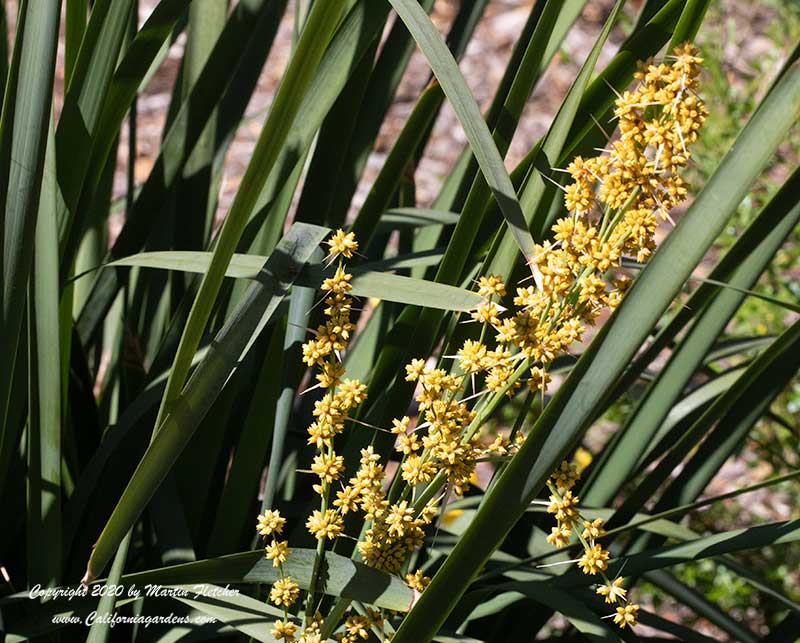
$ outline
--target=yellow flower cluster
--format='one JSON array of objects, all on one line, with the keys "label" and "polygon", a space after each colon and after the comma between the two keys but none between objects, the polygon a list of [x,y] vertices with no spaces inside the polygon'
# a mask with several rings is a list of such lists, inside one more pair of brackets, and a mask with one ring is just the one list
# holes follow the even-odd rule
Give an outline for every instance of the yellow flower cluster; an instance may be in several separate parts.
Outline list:
[{"label": "yellow flower cluster", "polygon": [[[641,65],[635,77],[639,82],[633,90],[624,92],[617,100],[615,112],[620,132],[619,138],[611,143],[606,154],[587,159],[577,157],[566,169],[574,181],[565,190],[564,204],[574,217],[558,221],[556,238],[568,245],[575,245],[571,238],[576,237],[579,260],[588,261],[598,252],[600,261],[607,259],[613,262],[620,253],[634,254],[642,262],[653,250],[657,217],[668,218],[669,211],[686,197],[687,189],[679,173],[690,158],[689,146],[695,142],[708,112],[696,93],[702,59],[691,45],[685,44],[675,49],[672,64],[649,62]],[[598,229],[591,224],[577,225],[581,217],[610,219],[616,225]]]},{"label": "yellow flower cluster", "polygon": [[[409,495],[419,485],[428,484],[438,472],[443,472],[451,490],[462,495],[473,477],[476,460],[487,453],[506,454],[509,450],[501,438],[487,450],[482,448],[476,437],[461,439],[476,414],[458,397],[464,393],[465,378],[415,360],[406,368],[407,381],[418,382],[421,390],[416,399],[425,422],[411,432],[408,417],[394,420],[392,431],[397,437],[396,450],[404,455],[399,474],[407,486],[397,501],[389,501],[384,467],[372,446],[362,449],[359,469],[344,485],[340,480],[345,462],[334,450],[334,437],[343,431],[349,411],[366,399],[366,386],[356,380],[347,379],[341,364],[341,351],[345,350],[355,326],[350,322],[351,300],[351,276],[340,261],[334,274],[323,282],[326,322],[317,327],[312,338],[303,345],[303,359],[306,364],[318,367],[317,386],[325,390],[323,397],[315,402],[313,412],[314,420],[308,428],[308,443],[318,448],[309,470],[319,478],[313,489],[321,496],[321,507],[308,517],[306,528],[321,543],[338,538],[342,533],[346,513],[361,511],[369,525],[357,547],[363,561],[370,566],[395,574],[400,573],[409,554],[422,545],[425,527],[431,523],[436,511],[436,501],[432,500],[418,509]],[[285,609],[297,600],[300,588],[289,576],[283,574],[283,564],[289,554],[288,543],[275,539],[286,521],[275,511],[267,511],[259,517],[257,528],[261,535],[274,537],[265,549],[266,555],[281,572],[281,578],[273,584],[270,600]],[[367,637],[370,628],[384,626],[381,613],[368,611],[367,615],[352,615],[345,621],[344,630],[335,636],[343,643],[351,643]],[[297,627],[285,613],[285,618],[274,623],[273,637],[287,641],[312,642],[319,633],[312,620],[298,636]],[[338,230],[328,242],[331,258],[351,257],[359,247],[353,236]],[[418,591],[422,592],[431,580],[418,571],[406,575],[407,584]],[[510,353],[490,352],[479,357],[482,365],[509,359]],[[484,279],[492,295],[504,295],[504,285],[500,279]],[[332,485],[339,483],[334,495]]]},{"label": "yellow flower cluster", "polygon": [[[302,345],[303,361],[310,366],[318,366],[317,386],[326,392],[315,404],[313,412],[314,420],[308,428],[308,444],[316,446],[317,450],[310,471],[319,478],[313,489],[321,496],[321,507],[308,517],[306,528],[319,541],[334,540],[341,535],[344,525],[343,516],[351,507],[336,500],[330,507],[330,486],[339,479],[344,467],[344,459],[334,451],[334,437],[343,431],[349,411],[366,399],[366,386],[358,381],[344,378],[344,369],[341,363],[341,351],[345,350],[355,327],[350,320],[352,301],[350,297],[352,275],[346,272],[341,258],[333,276],[325,279],[320,288],[326,294],[324,300],[326,321],[313,331],[314,337]],[[305,643],[321,641],[320,622],[312,617],[296,639],[297,626],[289,620],[287,610],[299,597],[299,587],[291,578],[283,573],[283,564],[289,554],[288,542],[277,540],[274,535],[280,533],[286,520],[276,511],[267,511],[258,518],[257,530],[262,536],[273,535],[273,541],[265,549],[266,557],[273,561],[273,565],[280,568],[280,579],[274,583],[269,598],[275,605],[284,606],[285,618],[275,622],[272,632],[274,638]],[[327,242],[330,249],[329,257],[332,262],[341,257],[350,258],[357,252],[358,244],[353,234],[338,230]]]},{"label": "yellow flower cluster", "polygon": [[546,540],[558,549],[569,544],[571,536],[576,535],[583,548],[583,554],[577,561],[578,566],[586,575],[600,575],[603,581],[596,589],[597,594],[604,597],[606,604],[618,604],[615,614],[611,615],[616,623],[622,628],[635,625],[639,606],[626,600],[627,591],[623,586],[624,578],[620,577],[610,580],[605,573],[608,567],[609,552],[596,542],[604,536],[603,521],[599,518],[592,521],[586,520],[582,517],[578,508],[579,497],[574,495],[572,490],[580,476],[577,466],[563,461],[560,466],[551,476],[547,483],[551,493],[547,512],[554,515],[556,522]]},{"label": "yellow flower cluster", "polygon": [[[334,539],[342,533],[344,510],[328,508],[328,491],[332,483],[338,480],[344,468],[343,458],[334,452],[333,438],[342,431],[349,412],[366,399],[366,386],[359,381],[345,378],[339,352],[345,350],[354,326],[350,320],[352,301],[348,294],[352,288],[351,283],[352,275],[346,272],[341,260],[334,275],[324,280],[321,289],[329,294],[324,298],[326,322],[317,328],[316,337],[303,344],[304,359],[307,364],[319,366],[320,371],[317,375],[318,386],[326,390],[325,395],[315,403],[313,412],[314,420],[308,428],[308,444],[316,446],[318,451],[310,470],[320,478],[314,489],[323,499],[322,508],[309,517],[305,527],[319,540]],[[353,234],[338,230],[328,242],[332,257],[351,257],[357,251],[358,245]]]},{"label": "yellow flower cluster", "polygon": [[424,527],[429,524],[433,516],[433,509],[422,511],[418,517],[406,499],[390,505],[383,488],[385,472],[383,466],[379,464],[379,456],[373,451],[372,447],[362,450],[361,465],[357,473],[338,495],[335,503],[347,510],[364,510],[366,520],[371,521],[371,527],[366,530],[364,539],[357,546],[363,560],[368,565],[392,573],[398,573],[408,554],[421,545],[424,537]]},{"label": "yellow flower cluster", "polygon": [[[435,514],[436,500],[432,499],[421,507],[415,508],[414,499],[417,487],[427,485],[437,474],[443,476],[443,486],[457,495],[462,495],[472,482],[477,460],[489,454],[505,454],[508,450],[501,438],[489,449],[484,448],[476,435],[467,436],[468,428],[475,418],[475,413],[462,397],[468,378],[426,364],[424,360],[414,359],[406,368],[406,381],[417,383],[418,418],[416,427],[411,430],[409,416],[393,420],[392,432],[396,435],[395,449],[402,457],[399,474],[405,486],[397,501],[391,503],[383,490],[385,473],[377,455],[370,449],[363,450],[360,469],[339,494],[335,504],[349,510],[362,509],[371,524],[358,548],[364,562],[369,565],[393,573],[400,572],[409,554],[422,544],[425,527],[430,524]],[[469,343],[457,358],[467,374],[482,369],[490,360],[507,359],[511,355],[483,351],[470,356]],[[421,592],[428,583],[420,572],[408,574],[406,579],[410,586]],[[497,294],[505,288],[502,281],[496,279],[486,284]]]},{"label": "yellow flower cluster", "polygon": [[[689,44],[676,48],[672,64],[644,64],[636,75],[638,86],[617,98],[615,112],[619,122],[620,135],[605,153],[593,158],[576,157],[566,170],[574,181],[565,188],[564,202],[571,215],[558,219],[552,227],[553,238],[537,246],[530,265],[536,284],[517,288],[513,301],[517,311],[507,315],[498,300],[507,294],[502,278],[492,275],[479,278],[478,293],[487,298],[471,316],[485,326],[480,341],[468,340],[458,352],[460,369],[471,376],[483,373],[487,390],[513,394],[520,384],[515,375],[515,362],[525,357],[531,364],[527,386],[544,394],[551,379],[546,369],[555,358],[583,339],[586,326],[594,324],[601,312],[618,306],[631,281],[624,277],[608,277],[609,270],[619,266],[622,256],[628,254],[643,262],[653,251],[658,216],[668,218],[669,210],[686,198],[687,189],[679,173],[691,157],[688,148],[695,141],[708,111],[696,94],[701,59]],[[495,332],[495,348],[490,348],[485,341],[487,327]]]},{"label": "yellow flower cluster", "polygon": [[[513,396],[525,379],[530,390],[544,394],[550,382],[549,368],[554,359],[582,339],[587,325],[593,325],[602,312],[618,306],[631,280],[609,274],[627,254],[643,262],[654,250],[656,223],[687,196],[680,172],[690,158],[689,146],[695,141],[708,111],[696,94],[701,59],[689,44],[676,48],[669,62],[644,64],[636,74],[637,86],[617,98],[615,112],[621,134],[597,158],[576,157],[566,169],[573,181],[565,189],[564,202],[569,213],[552,225],[553,238],[538,245],[529,263],[535,284],[517,287],[510,313],[501,303],[507,295],[504,279],[496,275],[480,276],[476,288],[484,300],[470,316],[482,326],[479,339],[467,339],[456,353],[452,370],[415,358],[406,367],[405,381],[415,383],[418,409],[413,427],[408,416],[393,420],[395,449],[402,458],[394,481],[390,486],[379,455],[370,447],[362,450],[359,470],[344,484],[344,460],[334,450],[334,438],[342,432],[352,410],[366,399],[366,385],[346,378],[341,357],[356,327],[350,320],[352,280],[342,261],[357,255],[358,245],[353,234],[338,229],[327,242],[330,263],[338,261],[334,274],[323,281],[325,320],[302,347],[303,363],[318,369],[316,386],[325,392],[315,403],[307,441],[317,449],[311,468],[322,503],[307,519],[306,527],[318,542],[318,551],[343,534],[345,514],[358,511],[364,513],[365,529],[357,549],[366,564],[391,573],[406,573],[406,583],[422,592],[430,580],[405,565],[410,554],[421,545],[440,501],[451,493],[462,496],[474,479],[476,463],[482,459],[510,457],[524,437],[498,438],[486,447],[477,434],[485,412],[505,396]],[[636,625],[638,606],[627,601],[623,578],[607,579],[609,553],[598,542],[604,534],[601,520],[583,520],[572,489],[580,474],[574,466],[564,463],[549,481],[551,495],[548,510],[557,520],[546,540],[561,548],[575,535],[584,547],[578,565],[584,573],[604,579],[596,592],[618,608],[614,620],[621,628]],[[282,571],[289,552],[287,542],[278,540],[285,521],[277,512],[267,511],[258,517],[257,532],[271,538],[264,553],[281,572],[270,593],[271,601],[284,607],[284,619],[276,621],[272,633],[277,640],[320,641],[320,624],[313,617],[299,636],[285,609],[300,595],[298,585]],[[383,627],[381,614],[351,615],[336,639],[346,643],[368,638],[370,628]]]}]

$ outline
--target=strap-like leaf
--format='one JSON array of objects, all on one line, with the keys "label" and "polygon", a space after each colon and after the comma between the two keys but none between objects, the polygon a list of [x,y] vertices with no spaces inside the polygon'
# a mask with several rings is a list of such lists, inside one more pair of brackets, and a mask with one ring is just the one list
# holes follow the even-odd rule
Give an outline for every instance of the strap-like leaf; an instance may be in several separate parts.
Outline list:
[{"label": "strap-like leaf", "polygon": [[512,184],[496,146],[477,105],[468,88],[453,57],[422,7],[414,0],[390,0],[393,7],[408,28],[426,58],[457,115],[486,180],[495,196],[519,248],[525,257],[533,256],[533,240],[529,232]]},{"label": "strap-like leaf", "polygon": [[25,308],[25,298],[32,264],[33,250],[53,92],[53,84],[60,13],[60,2],[38,2],[34,0],[25,0],[20,3],[17,15],[15,43],[8,75],[0,125],[0,247],[2,251],[0,282],[2,305],[0,312],[0,354],[6,362],[0,370],[0,463],[4,463],[14,447],[12,443],[8,421],[14,401],[10,400],[16,360]]},{"label": "strap-like leaf", "polygon": [[[127,575],[123,577],[122,583],[141,586],[148,584],[189,585],[197,583],[209,583],[219,585],[234,583],[271,583],[281,578],[281,570],[265,558],[263,549]],[[387,609],[407,611],[413,602],[414,591],[398,578],[332,552],[325,552],[326,577],[324,583],[324,592],[329,595],[344,597]],[[315,555],[315,549],[293,549],[283,564],[283,573],[292,577],[302,589],[309,589]]]},{"label": "strap-like leaf", "polygon": [[327,234],[328,229],[296,223],[290,230],[264,265],[257,281],[253,283],[246,299],[219,333],[165,419],[139,464],[96,544],[87,567],[86,578],[91,579],[106,565],[127,532],[134,524],[154,493],[177,459],[241,358],[265,324],[270,320],[303,266]]},{"label": "strap-like leaf", "polygon": [[[360,269],[352,268],[352,294],[356,296],[374,298],[401,303],[445,310],[465,311],[474,309],[483,299],[479,294],[452,286],[393,274]],[[108,266],[135,266],[203,273],[208,269],[211,254],[206,252],[178,251],[142,253],[113,262]],[[266,257],[255,255],[234,254],[225,275],[229,277],[253,279],[257,277]],[[297,278],[297,284],[317,289],[327,274],[318,268],[309,266]]]}]

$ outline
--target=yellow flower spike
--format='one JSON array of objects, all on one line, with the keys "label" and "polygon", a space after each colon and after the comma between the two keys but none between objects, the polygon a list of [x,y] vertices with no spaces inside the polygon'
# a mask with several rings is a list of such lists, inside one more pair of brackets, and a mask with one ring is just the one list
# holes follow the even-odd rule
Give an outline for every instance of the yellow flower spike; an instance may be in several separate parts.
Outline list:
[{"label": "yellow flower spike", "polygon": [[335,257],[340,255],[346,258],[352,258],[353,254],[358,250],[358,243],[355,239],[354,233],[345,233],[342,229],[338,229],[330,239],[326,242],[330,249],[329,257]]},{"label": "yellow flower spike", "polygon": [[[516,453],[524,435],[492,443],[466,431],[475,417],[474,403],[465,390],[479,372],[489,394],[505,389],[512,396],[525,378],[511,382],[522,357],[530,360],[529,386],[536,392],[547,390],[549,364],[583,339],[587,328],[622,301],[627,284],[616,281],[623,256],[645,261],[656,249],[655,234],[660,218],[669,220],[670,210],[687,198],[687,187],[680,173],[691,158],[691,149],[708,112],[696,92],[701,57],[691,45],[682,45],[663,61],[647,61],[636,72],[637,85],[617,98],[615,108],[620,133],[594,158],[575,157],[567,167],[563,201],[570,212],[552,225],[552,238],[538,244],[528,261],[534,278],[516,289],[515,312],[508,313],[498,302],[508,293],[499,275],[479,276],[475,289],[484,300],[470,315],[484,327],[479,341],[469,340],[457,351],[455,369],[426,366],[426,359],[414,359],[405,367],[404,380],[416,383],[416,430],[410,431],[408,416],[393,420],[390,431],[395,434],[395,450],[403,455],[399,471],[402,493],[389,495],[385,468],[372,448],[363,450],[359,470],[344,485],[340,465],[332,450],[335,436],[343,430],[351,408],[361,403],[367,389],[357,380],[346,380],[339,356],[356,330],[350,319],[352,278],[341,264],[323,283],[326,320],[303,347],[304,362],[321,367],[316,377],[326,394],[316,405],[308,442],[320,450],[312,466],[323,505],[308,518],[307,527],[321,542],[341,535],[344,514],[359,512],[369,523],[357,547],[366,565],[399,575],[412,551],[422,544],[425,526],[435,519],[436,499],[417,517],[412,507],[421,486],[440,474],[453,494],[463,494],[474,477],[476,460]],[[604,576],[610,554],[597,541],[604,535],[602,520],[587,521],[580,513],[573,487],[591,456],[579,449],[575,465],[565,462],[551,475],[549,512],[556,518],[546,541],[561,548],[580,537],[585,551],[577,563],[584,573],[603,576],[596,593],[620,608],[610,616],[621,628],[636,624],[638,606],[628,605],[622,577],[611,581]],[[354,643],[368,638],[373,617],[351,615],[336,638]],[[359,247],[352,235],[338,229],[327,242],[331,258],[353,256]],[[406,576],[408,584],[421,592],[425,578],[418,572]],[[316,643],[320,628],[306,628],[299,640]],[[278,558],[281,542],[266,548]]]}]

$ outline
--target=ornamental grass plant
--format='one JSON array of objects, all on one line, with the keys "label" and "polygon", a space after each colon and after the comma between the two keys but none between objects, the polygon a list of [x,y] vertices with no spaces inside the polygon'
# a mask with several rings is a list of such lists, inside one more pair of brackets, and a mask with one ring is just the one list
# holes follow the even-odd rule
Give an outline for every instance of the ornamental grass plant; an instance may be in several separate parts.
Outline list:
[{"label": "ornamental grass plant", "polygon": [[[775,154],[800,117],[800,43],[787,52],[767,91],[703,186],[689,183],[693,154],[715,112],[704,102],[705,53],[696,45],[710,2],[687,0],[602,3],[603,22],[545,133],[510,172],[504,160],[532,93],[589,3],[580,0],[523,2],[526,18],[489,107],[482,114],[457,63],[488,9],[498,9],[488,0],[461,3],[444,39],[432,20],[435,0],[159,0],[140,24],[138,0],[20,1],[13,27],[0,125],[3,269],[0,489],[5,525],[0,538],[0,627],[6,640],[173,641],[183,640],[444,642],[566,640],[790,641],[800,629],[800,595],[754,560],[794,559],[800,528],[798,519],[730,521],[701,532],[692,521],[699,511],[757,491],[774,494],[797,483],[796,449],[779,471],[713,494],[719,470],[739,460],[758,427],[769,422],[796,436],[779,403],[800,369],[800,303],[760,293],[757,284],[800,220],[800,176],[795,162],[772,197],[724,251],[715,245],[753,185],[771,172]],[[245,111],[287,14],[293,17],[291,50],[267,112],[258,116],[258,137],[229,206],[219,198],[235,134],[254,120]],[[143,181],[135,180],[137,99],[179,42],[182,54],[154,164]],[[432,71],[364,196],[356,191],[415,49]],[[467,141],[431,203],[421,199],[414,183],[444,104],[452,108]],[[744,614],[688,583],[684,570],[700,560],[724,569],[764,598]],[[730,320],[753,297],[775,308],[784,320],[780,334],[742,335],[731,331]],[[123,196],[113,198],[118,159],[128,155]],[[63,97],[55,84],[59,38],[63,39]],[[626,35],[617,48],[608,39],[613,30]]]}]

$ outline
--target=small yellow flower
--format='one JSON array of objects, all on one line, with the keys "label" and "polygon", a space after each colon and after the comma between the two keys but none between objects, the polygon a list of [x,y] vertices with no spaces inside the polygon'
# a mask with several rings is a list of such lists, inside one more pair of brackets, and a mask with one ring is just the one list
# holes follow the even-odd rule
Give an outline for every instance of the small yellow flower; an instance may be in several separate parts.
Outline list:
[{"label": "small yellow flower", "polygon": [[326,242],[330,249],[330,256],[336,256],[341,255],[347,258],[352,258],[353,254],[358,250],[358,243],[355,239],[354,233],[345,233],[342,229],[338,229],[330,239]]},{"label": "small yellow flower", "polygon": [[395,434],[403,434],[407,432],[410,420],[409,416],[404,416],[400,419],[393,419],[392,422],[393,426],[392,427],[391,432]]},{"label": "small yellow flower", "polygon": [[458,352],[458,359],[460,367],[465,371],[469,373],[475,373],[484,369],[487,365],[486,360],[487,350],[485,345],[478,341],[470,340],[466,340],[463,346]]},{"label": "small yellow flower", "polygon": [[560,497],[553,495],[550,496],[550,504],[546,511],[555,515],[557,521],[562,522],[567,522],[577,517],[577,511],[576,506],[579,502],[579,497],[573,495],[571,491],[567,491]]},{"label": "small yellow flower", "polygon": [[422,570],[417,570],[416,572],[407,574],[405,577],[406,584],[419,592],[423,592],[431,582],[431,578],[424,576]]},{"label": "small yellow flower", "polygon": [[599,595],[604,596],[606,603],[624,602],[627,593],[626,589],[621,586],[624,581],[623,577],[618,577],[610,583],[599,586],[595,592]]},{"label": "small yellow flower", "polygon": [[425,368],[425,361],[422,359],[413,359],[410,364],[405,366],[406,374],[406,381],[416,381],[422,374]]},{"label": "small yellow flower", "polygon": [[584,555],[578,560],[578,565],[585,574],[593,575],[598,573],[607,569],[607,561],[609,557],[609,552],[603,549],[598,543],[585,550]]},{"label": "small yellow flower", "polygon": [[545,369],[538,367],[532,367],[530,370],[530,377],[527,382],[530,390],[534,392],[539,391],[546,392],[548,385],[551,381],[551,376]]},{"label": "small yellow flower", "polygon": [[404,499],[401,503],[390,506],[388,515],[385,520],[388,527],[388,533],[393,536],[400,537],[405,536],[406,527],[413,521],[414,513],[413,508],[408,506],[408,502]]},{"label": "small yellow flower", "polygon": [[585,539],[594,541],[594,540],[602,537],[606,533],[602,526],[603,520],[598,518],[591,522],[587,521],[583,521],[584,530],[581,535]]},{"label": "small yellow flower", "polygon": [[321,344],[315,339],[311,339],[302,345],[303,358],[303,362],[309,366],[313,366],[317,364],[322,365],[326,356],[330,353],[330,346]]},{"label": "small yellow flower", "polygon": [[504,318],[499,325],[495,327],[496,333],[496,338],[499,343],[507,343],[514,342],[517,338],[517,333],[516,322],[510,318]]},{"label": "small yellow flower", "polygon": [[589,465],[592,461],[593,458],[591,453],[582,447],[578,447],[575,452],[574,457],[574,463],[579,474],[585,470]]},{"label": "small yellow flower", "polygon": [[579,479],[580,475],[576,465],[563,461],[559,467],[551,476],[551,480],[558,488],[566,491],[572,488]]},{"label": "small yellow flower", "polygon": [[322,540],[326,538],[332,540],[339,536],[343,528],[343,519],[335,510],[327,509],[324,514],[316,509],[306,522],[306,526],[311,534],[318,540]]},{"label": "small yellow flower", "polygon": [[614,617],[614,622],[619,625],[622,630],[627,626],[634,627],[637,623],[637,616],[639,608],[639,605],[633,603],[629,603],[623,607],[617,607]]},{"label": "small yellow flower", "polygon": [[343,429],[343,424],[339,423],[333,424],[328,424],[317,422],[313,422],[307,429],[309,436],[307,443],[310,445],[314,445],[318,448],[322,448],[330,445],[333,437]]},{"label": "small yellow flower", "polygon": [[551,533],[546,538],[547,542],[557,548],[565,547],[569,542],[569,538],[572,534],[572,531],[566,526],[560,523],[559,525],[551,528]]},{"label": "small yellow flower", "polygon": [[344,379],[340,385],[337,395],[342,401],[344,407],[349,409],[362,403],[367,397],[366,393],[367,387],[357,379]]},{"label": "small yellow flower", "polygon": [[441,524],[444,526],[448,526],[452,524],[459,516],[463,515],[464,511],[463,509],[448,509],[444,514],[441,519]]},{"label": "small yellow flower", "polygon": [[288,576],[276,581],[273,585],[270,592],[270,600],[277,605],[283,605],[288,607],[294,603],[298,597],[300,591],[299,586]]},{"label": "small yellow flower", "polygon": [[409,454],[420,449],[421,445],[418,441],[417,434],[414,433],[408,434],[403,433],[399,434],[395,448],[396,451],[405,455]]},{"label": "small yellow flower", "polygon": [[344,413],[341,407],[341,400],[333,395],[329,391],[324,397],[316,401],[312,412],[318,423],[325,425],[336,425],[342,423],[344,419]]},{"label": "small yellow flower", "polygon": [[343,515],[351,511],[356,511],[358,508],[357,502],[360,496],[360,491],[358,488],[348,485],[341,490],[337,492],[337,499],[333,501],[334,506],[338,507]]},{"label": "small yellow flower", "polygon": [[423,461],[420,455],[409,455],[401,465],[403,479],[413,486],[430,482],[436,472],[435,465],[429,460]]},{"label": "small yellow flower", "polygon": [[279,511],[266,510],[264,513],[259,515],[256,528],[258,533],[263,536],[266,536],[272,534],[280,534],[286,521],[285,518],[281,517]]},{"label": "small yellow flower", "polygon": [[276,639],[282,639],[288,642],[294,641],[294,635],[297,630],[297,626],[289,620],[284,621],[282,620],[276,620],[271,631],[272,636]]},{"label": "small yellow flower", "polygon": [[370,620],[367,616],[358,615],[354,615],[347,618],[345,622],[345,628],[348,633],[353,639],[360,638],[365,640],[369,638]]},{"label": "small yellow flower", "polygon": [[344,367],[338,362],[326,362],[328,361],[322,363],[322,371],[316,375],[316,379],[319,381],[322,388],[329,388],[338,384],[344,373]]},{"label": "small yellow flower", "polygon": [[486,447],[486,451],[489,453],[496,454],[502,456],[506,455],[508,452],[509,443],[508,439],[504,436],[498,435],[493,442]]},{"label": "small yellow flower", "polygon": [[475,311],[470,314],[473,320],[483,323],[487,323],[493,326],[497,326],[501,324],[500,316],[502,311],[495,302],[481,302]]},{"label": "small yellow flower", "polygon": [[344,467],[344,462],[343,457],[332,454],[323,453],[316,456],[315,457],[311,466],[311,470],[318,475],[322,482],[329,483],[337,480]]},{"label": "small yellow flower", "polygon": [[351,274],[345,272],[342,266],[338,266],[333,277],[327,278],[324,280],[321,286],[321,290],[339,294],[343,294],[349,292],[352,288],[350,282],[352,278]]},{"label": "small yellow flower", "polygon": [[480,276],[478,283],[479,287],[478,292],[482,297],[490,297],[494,295],[502,297],[506,296],[506,291],[505,284],[501,277],[497,275]]},{"label": "small yellow flower", "polygon": [[273,540],[265,549],[266,558],[273,561],[273,567],[279,567],[285,560],[290,552],[287,541],[283,541]]},{"label": "small yellow flower", "polygon": [[319,631],[306,628],[303,632],[298,640],[298,643],[322,643],[322,639],[321,635]]}]

